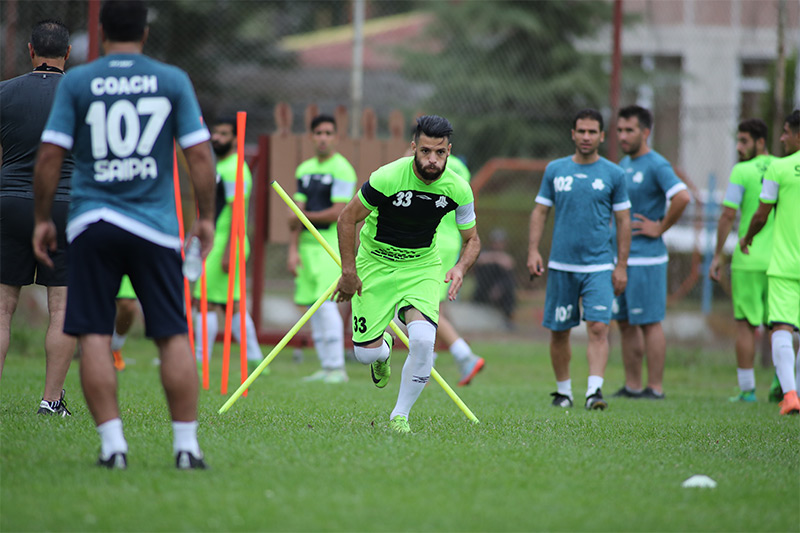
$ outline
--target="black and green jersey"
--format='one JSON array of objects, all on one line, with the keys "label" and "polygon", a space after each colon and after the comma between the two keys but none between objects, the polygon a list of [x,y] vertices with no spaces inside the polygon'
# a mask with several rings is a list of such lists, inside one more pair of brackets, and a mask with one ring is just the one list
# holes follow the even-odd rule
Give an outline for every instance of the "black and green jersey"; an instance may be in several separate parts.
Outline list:
[{"label": "black and green jersey", "polygon": [[423,263],[436,263],[440,261],[434,237],[441,219],[449,212],[455,211],[457,227],[462,230],[472,228],[476,223],[473,194],[469,184],[450,169],[446,169],[438,180],[428,185],[413,173],[413,157],[404,157],[382,167],[375,171],[359,191],[358,196],[364,206],[371,210],[360,233],[359,255],[377,257],[386,262]]}]

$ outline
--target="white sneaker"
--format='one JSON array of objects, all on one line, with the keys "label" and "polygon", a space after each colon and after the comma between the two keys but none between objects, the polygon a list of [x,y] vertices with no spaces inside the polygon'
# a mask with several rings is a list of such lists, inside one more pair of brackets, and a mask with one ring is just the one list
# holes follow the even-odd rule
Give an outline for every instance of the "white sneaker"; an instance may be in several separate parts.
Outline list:
[{"label": "white sneaker", "polygon": [[302,381],[305,382],[324,381],[328,375],[329,371],[324,369],[320,369],[312,375],[302,378]]},{"label": "white sneaker", "polygon": [[345,383],[349,381],[349,379],[344,369],[334,369],[327,371],[327,374],[323,380],[325,384],[326,383],[330,384]]}]

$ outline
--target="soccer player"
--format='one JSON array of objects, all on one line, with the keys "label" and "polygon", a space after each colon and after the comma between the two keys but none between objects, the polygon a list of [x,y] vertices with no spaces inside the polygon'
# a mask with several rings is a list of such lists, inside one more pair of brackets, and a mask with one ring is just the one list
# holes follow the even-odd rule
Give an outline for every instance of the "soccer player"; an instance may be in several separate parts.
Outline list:
[{"label": "soccer player", "polygon": [[[336,221],[346,205],[353,197],[357,179],[355,170],[345,157],[336,151],[337,131],[334,117],[322,113],[311,120],[310,128],[315,150],[315,156],[301,163],[296,170],[297,190],[293,198],[306,216],[334,249],[338,247],[338,242]],[[319,297],[341,274],[340,268],[311,233],[305,229],[299,219],[292,213],[289,221],[291,232],[287,263],[287,268],[295,277],[295,288],[294,301],[299,306],[310,307]],[[313,340],[321,365],[321,369],[303,380],[330,383],[343,383],[349,381],[345,369],[344,336],[344,326],[339,307],[332,301],[325,301],[310,319]]]},{"label": "soccer player", "polygon": [[190,351],[184,307],[180,249],[172,172],[174,139],[184,149],[200,212],[190,234],[199,238],[203,258],[211,251],[214,235],[214,171],[208,131],[201,121],[201,112],[187,73],[154,60],[141,53],[147,36],[147,7],[139,0],[107,0],[100,9],[101,33],[105,57],[74,69],[58,87],[52,110],[44,130],[34,174],[35,225],[32,242],[37,259],[52,267],[49,251],[56,247],[56,229],[51,217],[51,205],[65,153],[71,149],[75,162],[67,234],[69,242],[67,311],[63,331],[77,337],[81,350],[80,376],[85,398],[102,442],[97,465],[113,469],[127,469],[127,450],[117,398],[116,374],[109,352],[114,323],[115,298],[123,275],[128,273],[144,310],[146,336],[153,338],[161,356],[160,374],[172,420],[175,464],[180,470],[206,467],[196,436],[198,387],[197,370]]},{"label": "soccer player", "polygon": [[[238,270],[238,247],[236,253],[236,264],[230,265],[230,248],[234,243],[232,230],[233,204],[235,196],[237,165],[237,125],[236,118],[232,116],[217,119],[212,127],[211,139],[212,147],[217,157],[216,170],[218,180],[216,192],[215,221],[215,234],[214,245],[205,261],[208,310],[207,319],[207,343],[210,357],[219,327],[217,311],[224,315],[228,296],[229,276],[232,270],[234,274],[232,333],[235,340],[241,342],[241,317],[238,306],[241,282]],[[246,311],[245,320],[248,365],[251,371],[264,359],[258,342],[255,324],[250,314]],[[201,313],[197,310],[194,317],[195,347],[195,355],[198,363],[202,361],[202,340]],[[243,175],[244,205],[246,211],[252,189],[252,175],[246,161],[243,165]],[[194,286],[193,295],[196,309],[201,297],[201,285],[198,281]],[[249,254],[249,242],[245,231],[244,243],[245,261]],[[245,211],[245,228],[247,227]]]},{"label": "soccer player", "polygon": [[65,228],[70,195],[70,177],[73,165],[71,157],[67,156],[62,167],[58,168],[60,178],[55,191],[53,214],[57,229],[57,245],[52,254],[53,265],[38,264],[29,243],[33,228],[33,172],[36,152],[57,87],[64,76],[64,66],[70,55],[69,32],[60,21],[44,20],[34,26],[28,48],[33,68],[32,72],[0,83],[0,145],[2,149],[2,166],[0,170],[0,376],[9,349],[11,321],[18,302],[22,286],[34,283],[47,287],[49,323],[45,338],[46,367],[44,393],[37,414],[67,416],[71,414],[64,401],[64,383],[75,349],[75,339],[62,333],[67,295]]},{"label": "soccer player", "polygon": [[112,355],[114,359],[114,367],[119,371],[123,371],[126,367],[126,363],[121,352],[127,338],[127,334],[131,327],[138,311],[138,303],[135,291],[128,276],[123,276],[120,287],[116,297],[116,307],[115,326],[111,341],[111,345]]},{"label": "soccer player", "polygon": [[[774,216],[770,214],[764,227],[753,241],[748,254],[743,254],[738,242],[732,256],[731,269],[732,296],[736,325],[736,343],[737,374],[740,393],[730,401],[756,402],[754,369],[756,328],[768,322],[767,307],[767,270],[770,260]],[[719,281],[721,268],[724,264],[723,247],[735,221],[737,211],[741,209],[738,237],[744,238],[753,215],[757,211],[764,175],[774,158],[767,150],[768,127],[761,119],[749,119],[739,122],[736,148],[740,162],[733,167],[718,223],[716,248],[709,270],[711,280]]]},{"label": "soccer player", "polygon": [[[624,170],[599,155],[598,149],[604,138],[602,114],[593,109],[583,109],[576,114],[571,132],[576,148],[574,155],[552,161],[547,165],[531,216],[527,267],[532,276],[544,275],[544,263],[539,250],[540,239],[551,207],[556,209],[547,282],[543,326],[551,330],[550,353],[557,386],[552,405],[563,408],[572,407],[573,400],[569,366],[571,356],[570,329],[580,324],[579,300],[582,306],[588,334],[587,358],[590,367],[584,407],[588,410],[602,410],[608,407],[601,390],[608,357],[608,327],[614,295],[624,292],[627,279],[627,263],[631,237],[630,228],[630,202],[627,195]],[[612,213],[617,223],[617,263],[615,268],[610,243]]]},{"label": "soccer player", "polygon": [[[338,227],[339,245],[342,262],[342,274],[334,294],[336,301],[352,301],[354,350],[356,358],[363,364],[370,364],[373,383],[380,389],[386,386],[391,374],[391,350],[394,338],[386,331],[396,312],[408,329],[409,353],[403,368],[397,402],[390,416],[390,428],[400,433],[409,433],[408,413],[430,378],[439,309],[439,292],[442,281],[440,256],[436,245],[435,234],[442,218],[450,211],[456,211],[456,222],[465,242],[459,260],[445,275],[444,282],[449,284],[448,297],[451,301],[456,298],[465,274],[480,252],[472,191],[468,184],[446,166],[451,149],[452,124],[442,116],[420,116],[411,146],[414,157],[403,157],[376,170],[340,215]],[[355,226],[364,219],[357,256],[355,252]]]},{"label": "soccer player", "polygon": [[792,342],[792,331],[800,326],[800,212],[797,208],[800,203],[800,109],[796,109],[786,118],[780,139],[783,144],[786,157],[774,160],[768,169],[763,182],[758,209],[752,217],[746,234],[740,241],[741,253],[748,254],[754,238],[766,225],[770,213],[775,206],[772,251],[767,271],[768,283],[768,307],[769,321],[772,328],[772,357],[784,396],[780,406],[780,414],[800,414],[800,402],[797,395],[797,375],[800,371],[800,354],[794,354]]},{"label": "soccer player", "polygon": [[[612,319],[617,320],[621,332],[622,356],[625,372],[625,385],[615,393],[615,397],[663,399],[663,379],[666,345],[662,324],[666,311],[668,253],[662,236],[680,217],[691,198],[686,185],[678,178],[667,160],[647,145],[654,121],[649,110],[635,105],[621,109],[618,116],[617,129],[621,150],[626,154],[619,164],[625,172],[628,195],[631,202],[631,221],[632,235],[627,273],[628,281],[625,290],[614,302]],[[642,365],[645,354],[647,359],[647,387],[642,390]]]}]

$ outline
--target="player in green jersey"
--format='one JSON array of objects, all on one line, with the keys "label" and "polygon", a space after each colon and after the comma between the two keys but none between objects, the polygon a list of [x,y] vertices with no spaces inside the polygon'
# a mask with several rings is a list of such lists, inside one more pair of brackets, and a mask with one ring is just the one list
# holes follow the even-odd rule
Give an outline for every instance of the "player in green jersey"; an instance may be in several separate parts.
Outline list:
[{"label": "player in green jersey", "polygon": [[[774,216],[769,216],[765,225],[751,246],[748,254],[743,254],[738,242],[732,256],[731,268],[732,295],[736,325],[736,344],[737,373],[740,393],[730,401],[756,402],[754,368],[756,329],[767,322],[767,274],[772,246],[772,233]],[[721,268],[724,264],[723,248],[728,235],[733,227],[737,211],[741,210],[738,238],[744,237],[753,215],[758,207],[763,177],[774,157],[767,150],[768,127],[761,119],[748,119],[739,123],[736,148],[740,162],[733,167],[718,223],[715,253],[709,269],[709,275],[712,280],[719,281]]]},{"label": "player in green jersey", "polygon": [[[397,402],[390,416],[390,428],[401,433],[409,433],[408,413],[430,378],[439,311],[438,296],[442,281],[449,284],[448,297],[451,301],[456,298],[466,272],[475,261],[480,251],[480,242],[476,227],[473,194],[468,184],[447,167],[453,129],[448,120],[437,116],[423,116],[418,119],[412,149],[415,156],[402,158],[376,170],[340,215],[338,227],[339,247],[342,260],[342,274],[334,294],[336,301],[352,301],[354,355],[362,364],[370,364],[373,381],[378,388],[385,388],[391,373],[390,362],[392,338],[385,330],[397,312],[399,319],[408,326],[409,354],[403,368]],[[442,279],[440,258],[435,235],[442,218],[450,211],[456,211],[456,223],[464,240],[461,257]],[[355,251],[356,225],[363,220],[357,257]]]},{"label": "player in green jersey", "polygon": [[800,326],[800,209],[796,209],[800,202],[800,109],[796,109],[786,118],[781,137],[786,157],[773,161],[764,178],[758,209],[752,218],[746,234],[740,241],[742,252],[747,255],[755,237],[763,229],[773,208],[775,212],[772,253],[767,271],[769,322],[773,329],[772,338],[772,356],[784,395],[780,414],[800,414],[800,402],[797,395],[797,376],[800,372],[800,367],[796,366],[800,360],[800,354],[796,357],[792,343],[792,332]]},{"label": "player in green jersey", "polygon": [[[328,243],[334,248],[338,247],[336,221],[346,204],[352,199],[357,180],[355,170],[345,157],[336,151],[336,122],[333,116],[322,114],[313,118],[310,125],[311,135],[315,150],[315,156],[301,163],[296,170],[297,188],[294,198],[300,208]],[[289,245],[287,264],[288,269],[295,277],[295,302],[298,306],[309,307],[341,274],[340,268],[311,233],[304,228],[292,212],[289,222],[292,233]],[[349,308],[340,310],[335,302],[325,301],[310,319],[313,340],[321,365],[321,369],[303,380],[330,383],[341,383],[349,381],[345,369],[343,314],[349,315]]]}]

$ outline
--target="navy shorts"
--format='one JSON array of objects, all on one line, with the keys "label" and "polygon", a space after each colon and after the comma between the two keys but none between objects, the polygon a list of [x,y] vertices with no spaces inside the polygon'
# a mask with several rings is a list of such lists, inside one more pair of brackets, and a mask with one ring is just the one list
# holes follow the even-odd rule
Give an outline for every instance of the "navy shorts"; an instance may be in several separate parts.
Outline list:
[{"label": "navy shorts", "polygon": [[67,245],[65,231],[69,202],[54,201],[52,207],[52,217],[57,229],[57,250],[49,252],[55,268],[51,268],[38,262],[33,252],[32,241],[34,225],[34,200],[29,198],[13,197],[0,197],[0,283],[7,285],[20,287],[34,283],[44,286],[67,286],[67,266],[66,249]]},{"label": "navy shorts", "polygon": [[579,299],[583,309],[583,320],[599,322],[608,324],[611,317],[611,308],[614,295],[611,270],[586,273],[571,272],[548,269],[543,326],[554,331],[565,331],[580,324]]},{"label": "navy shorts", "polygon": [[628,280],[624,293],[616,297],[613,307],[612,320],[625,321],[632,325],[646,325],[660,322],[664,320],[667,300],[667,263],[653,265],[629,265],[627,269]]},{"label": "navy shorts", "polygon": [[68,252],[68,294],[64,332],[71,335],[94,334],[109,335],[113,334],[116,309],[115,301],[124,273],[129,276],[143,310],[146,336],[157,339],[187,333],[187,324],[184,306],[182,264],[180,252],[157,245],[105,221],[99,221],[89,226],[71,242]]}]

